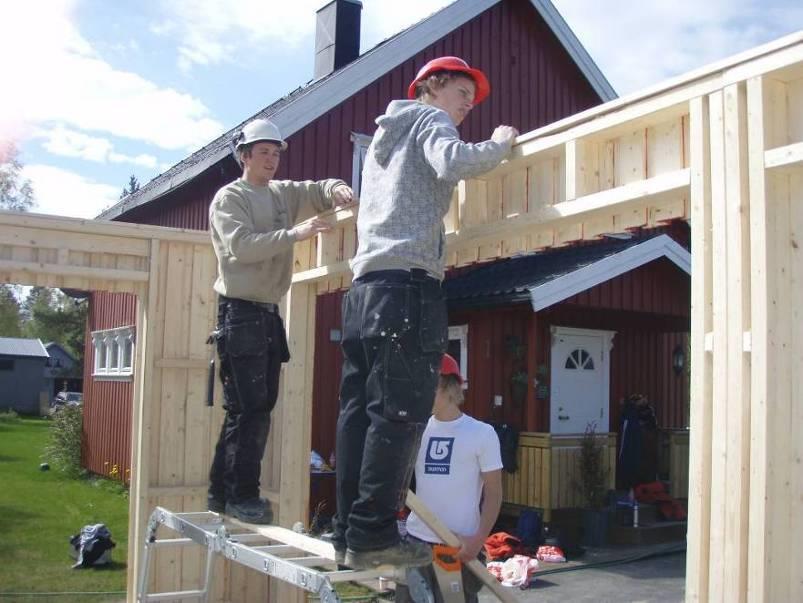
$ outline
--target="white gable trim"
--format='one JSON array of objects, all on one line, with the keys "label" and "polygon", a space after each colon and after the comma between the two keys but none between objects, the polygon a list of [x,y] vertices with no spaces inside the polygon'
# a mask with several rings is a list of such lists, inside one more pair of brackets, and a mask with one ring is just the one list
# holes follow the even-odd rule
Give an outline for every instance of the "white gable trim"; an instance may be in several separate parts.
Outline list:
[{"label": "white gable trim", "polygon": [[687,273],[691,275],[691,256],[689,252],[670,237],[664,234],[602,259],[589,265],[530,289],[531,303],[535,312],[551,306],[581,292],[664,256]]}]

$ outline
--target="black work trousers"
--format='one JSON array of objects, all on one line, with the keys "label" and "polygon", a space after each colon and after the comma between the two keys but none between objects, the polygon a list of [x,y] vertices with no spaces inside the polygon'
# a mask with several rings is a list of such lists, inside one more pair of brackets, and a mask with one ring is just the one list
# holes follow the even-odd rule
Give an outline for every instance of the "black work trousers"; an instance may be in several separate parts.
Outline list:
[{"label": "black work trousers", "polygon": [[221,501],[240,503],[259,496],[261,466],[270,426],[270,414],[277,401],[281,364],[290,359],[284,326],[275,306],[219,296],[216,339],[220,368],[219,374],[223,385],[225,417],[220,433],[210,473],[209,495]]},{"label": "black work trousers", "polygon": [[355,280],[343,303],[342,349],[344,354],[336,448],[337,486],[337,516],[334,523],[335,538],[356,552],[386,548],[398,542],[397,514],[403,504],[413,471],[421,437],[433,406],[441,359],[449,340],[446,305],[440,282],[421,271],[373,271]]}]

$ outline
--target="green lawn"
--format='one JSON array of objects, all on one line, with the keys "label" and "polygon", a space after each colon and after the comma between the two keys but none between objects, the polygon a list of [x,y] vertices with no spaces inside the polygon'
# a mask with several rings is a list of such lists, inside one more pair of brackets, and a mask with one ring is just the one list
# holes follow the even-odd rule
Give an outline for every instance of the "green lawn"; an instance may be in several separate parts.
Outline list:
[{"label": "green lawn", "polygon": [[[120,601],[125,597],[119,593],[125,590],[128,517],[128,498],[118,483],[105,480],[68,479],[56,471],[40,471],[43,450],[48,440],[49,420],[21,418],[13,421],[0,421],[0,603],[11,601]],[[117,545],[112,554],[113,563],[105,568],[70,569],[74,561],[69,554],[69,538],[85,524],[106,523]],[[53,594],[30,597],[31,593],[73,593],[57,595]],[[88,595],[95,592],[110,593],[106,595]]]}]

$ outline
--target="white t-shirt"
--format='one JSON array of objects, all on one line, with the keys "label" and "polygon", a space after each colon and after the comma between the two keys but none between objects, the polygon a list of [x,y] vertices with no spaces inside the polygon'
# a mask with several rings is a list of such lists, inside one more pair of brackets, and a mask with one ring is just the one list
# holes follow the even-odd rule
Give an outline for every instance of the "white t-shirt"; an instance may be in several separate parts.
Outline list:
[{"label": "white t-shirt", "polygon": [[[415,467],[416,493],[429,510],[457,535],[468,536],[475,534],[479,527],[480,517],[480,503],[483,483],[481,474],[503,468],[498,437],[491,426],[464,414],[457,419],[444,422],[431,417],[424,432]],[[428,542],[442,542],[413,511],[407,521],[407,531],[415,537]]]}]

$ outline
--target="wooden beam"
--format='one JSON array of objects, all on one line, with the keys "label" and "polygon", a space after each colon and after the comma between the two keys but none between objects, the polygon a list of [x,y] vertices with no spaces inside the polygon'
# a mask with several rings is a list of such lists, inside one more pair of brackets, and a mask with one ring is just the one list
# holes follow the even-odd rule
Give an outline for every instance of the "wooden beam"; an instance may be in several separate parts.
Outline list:
[{"label": "wooden beam", "polygon": [[[160,319],[161,263],[160,241],[154,238],[150,245],[150,267],[147,297],[138,299],[137,308],[138,341],[134,393],[132,408],[131,469],[131,491],[129,509],[129,556],[127,584],[132,587],[137,584],[137,578],[141,572],[142,554],[146,526],[151,510],[148,506],[150,471],[149,454],[153,427],[151,414],[153,409],[150,402],[159,382],[154,370],[154,360],[158,344]],[[129,588],[130,600],[134,599],[134,588]]]},{"label": "wooden beam", "polygon": [[[434,515],[412,491],[407,491],[406,504],[433,532],[445,544],[452,547],[459,547],[463,544],[440,519]],[[473,560],[466,565],[476,577],[480,579],[494,594],[501,603],[516,603],[518,599],[505,587],[500,584],[495,577],[490,574],[484,565],[477,560]]]},{"label": "wooden beam", "polygon": [[690,169],[683,169],[646,180],[633,183],[533,211],[510,220],[463,229],[458,233],[447,235],[447,244],[452,248],[458,249],[465,245],[474,245],[492,238],[508,237],[545,227],[553,228],[562,222],[577,220],[580,216],[603,215],[620,212],[628,206],[647,203],[655,198],[657,204],[674,194],[687,192],[690,181]]},{"label": "wooden beam", "polygon": [[726,213],[727,277],[727,417],[725,425],[727,458],[726,467],[725,547],[723,560],[727,576],[722,592],[724,599],[735,603],[746,601],[747,590],[748,534],[750,481],[750,356],[744,350],[744,333],[750,332],[750,260],[746,93],[744,83],[729,85],[724,91],[725,178],[727,198]]},{"label": "wooden beam", "polygon": [[38,214],[30,212],[17,212],[0,210],[0,222],[4,231],[7,227],[19,227],[44,231],[50,231],[54,233],[69,232],[81,234],[85,237],[91,235],[105,235],[114,237],[149,240],[154,239],[197,244],[209,244],[208,232],[203,231],[153,226],[130,223],[74,218],[59,216]]},{"label": "wooden beam", "polygon": [[124,270],[101,268],[89,266],[66,265],[51,263],[41,263],[7,260],[0,259],[0,271],[19,272],[24,272],[32,274],[57,275],[64,277],[78,277],[104,280],[109,281],[125,281],[135,283],[149,282],[149,275],[147,271]]},{"label": "wooden beam", "polygon": [[705,601],[708,594],[708,560],[710,553],[711,473],[712,391],[711,385],[712,356],[706,352],[705,337],[712,329],[713,262],[711,229],[712,225],[711,206],[710,133],[708,97],[699,97],[690,103],[691,221],[692,247],[692,283],[691,360],[690,449],[689,456],[688,533],[695,536],[688,539],[686,574],[686,601]]},{"label": "wooden beam", "polygon": [[798,169],[803,168],[803,141],[796,143],[772,149],[766,151],[764,164],[767,169]]},{"label": "wooden beam", "polygon": [[767,499],[768,449],[768,422],[769,384],[767,380],[770,369],[768,362],[769,309],[775,301],[768,262],[772,255],[766,243],[772,218],[768,213],[765,178],[765,147],[766,143],[765,120],[768,108],[764,98],[764,78],[757,77],[747,81],[747,89],[750,190],[750,228],[751,254],[750,263],[751,295],[751,382],[750,386],[751,406],[750,428],[752,441],[750,471],[750,491],[749,502],[750,516],[747,597],[749,601],[769,601],[768,566],[768,503]]}]

